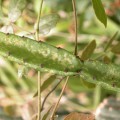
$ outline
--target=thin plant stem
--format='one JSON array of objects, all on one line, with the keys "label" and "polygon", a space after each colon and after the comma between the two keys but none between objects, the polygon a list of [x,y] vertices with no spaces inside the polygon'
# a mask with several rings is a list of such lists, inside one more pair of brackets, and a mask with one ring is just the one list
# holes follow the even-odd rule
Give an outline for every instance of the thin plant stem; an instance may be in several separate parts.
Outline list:
[{"label": "thin plant stem", "polygon": [[53,88],[46,96],[43,101],[41,109],[42,111],[44,109],[44,105],[47,99],[51,93],[55,90],[65,77],[64,77],[59,80],[59,81]]},{"label": "thin plant stem", "polygon": [[41,0],[40,5],[39,12],[36,25],[36,40],[39,40],[39,26],[41,15],[43,3],[43,0]]},{"label": "thin plant stem", "polygon": [[78,56],[77,55],[77,15],[76,8],[76,4],[75,0],[72,0],[73,9],[74,13],[74,17],[75,27],[75,48],[74,55]]},{"label": "thin plant stem", "polygon": [[[38,71],[38,113],[37,120],[41,120],[41,73],[42,72]],[[39,41],[39,26],[41,14],[43,2],[43,0],[41,0],[40,5],[39,12],[36,25],[36,40]]]},{"label": "thin plant stem", "polygon": [[41,120],[41,73],[42,72],[38,71],[38,113],[37,120]]},{"label": "thin plant stem", "polygon": [[66,79],[65,83],[63,87],[59,97],[57,103],[56,103],[51,116],[50,120],[54,120],[54,116],[57,109],[62,96],[68,82],[69,77],[69,75]]}]

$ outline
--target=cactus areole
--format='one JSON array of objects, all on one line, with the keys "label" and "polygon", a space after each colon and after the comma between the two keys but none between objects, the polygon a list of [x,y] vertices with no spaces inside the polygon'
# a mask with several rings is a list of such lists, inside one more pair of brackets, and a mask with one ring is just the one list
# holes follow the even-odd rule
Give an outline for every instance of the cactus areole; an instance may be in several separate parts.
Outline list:
[{"label": "cactus areole", "polygon": [[29,38],[23,37],[18,36],[13,34],[7,34],[0,32],[0,55],[20,64],[22,64],[35,69],[39,71],[45,72],[49,72],[61,75],[74,75],[78,73],[81,69],[83,65],[79,58],[78,58],[71,53],[63,49],[54,47],[54,46],[48,44],[41,41],[39,41],[39,42]]}]

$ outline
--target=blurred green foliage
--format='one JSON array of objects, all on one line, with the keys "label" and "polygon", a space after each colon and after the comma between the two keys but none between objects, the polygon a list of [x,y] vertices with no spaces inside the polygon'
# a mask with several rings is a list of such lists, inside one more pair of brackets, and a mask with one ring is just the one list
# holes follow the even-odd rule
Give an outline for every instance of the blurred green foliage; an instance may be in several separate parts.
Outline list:
[{"label": "blurred green foliage", "polygon": [[[95,58],[101,55],[101,53],[106,45],[108,41],[115,32],[119,31],[120,25],[120,4],[118,0],[105,0],[107,1],[102,0],[106,12],[108,16],[108,23],[106,29],[95,17],[91,2],[88,0],[76,0],[77,4],[78,24],[78,45],[79,55],[81,55],[83,50],[88,44],[90,42],[94,39],[96,39],[97,47],[93,54],[90,58]],[[30,95],[32,99],[34,93],[37,89],[37,72],[33,70],[29,68],[26,74],[25,72],[22,78],[18,78],[18,73],[16,72],[20,69],[18,64],[11,62],[4,58],[0,57],[0,101],[2,101],[3,98],[8,98],[14,100],[18,104],[25,104],[26,98]],[[45,0],[43,9],[42,16],[52,13],[56,13],[59,14],[60,18],[55,28],[46,35],[40,35],[40,39],[52,45],[64,48],[69,51],[74,52],[74,27],[72,11],[72,3],[68,0]],[[78,77],[71,77],[68,83],[67,91],[66,89],[65,93],[66,99],[71,102],[71,105],[66,105],[66,109],[72,106],[72,111],[76,110],[77,111],[89,111],[95,109],[102,99],[111,95],[119,97],[119,94],[111,91],[105,90],[102,88],[89,84],[86,87],[81,79]],[[28,36],[33,38],[33,34],[30,34],[34,31],[33,27],[36,21],[39,7],[39,0],[28,0],[25,8],[21,16],[15,23],[16,24],[10,23],[10,24],[6,18],[8,17],[9,9],[8,9],[10,1],[6,0],[2,2],[0,10],[2,9],[2,12],[0,12],[0,28],[1,27],[8,25],[12,26],[14,32],[20,35]],[[109,48],[109,50],[106,55],[113,63],[117,64],[120,62],[119,57],[120,52],[117,52],[117,55],[112,53]],[[118,34],[113,43],[112,47],[112,51],[116,51],[115,46],[119,47],[120,35]],[[43,82],[51,78],[51,75],[46,73],[42,73],[42,80]],[[57,80],[52,83],[51,88],[46,88],[47,92],[56,84]],[[58,91],[62,89],[60,85],[56,91],[55,97],[60,92]],[[75,100],[70,98],[74,98],[78,100],[78,102]],[[80,106],[80,110],[75,106]],[[1,102],[0,106],[4,106]],[[43,93],[44,96],[47,93]],[[53,96],[50,100],[54,98]],[[102,60],[103,58],[99,59]],[[55,76],[58,77],[60,76]],[[86,109],[83,108],[88,108]]]}]

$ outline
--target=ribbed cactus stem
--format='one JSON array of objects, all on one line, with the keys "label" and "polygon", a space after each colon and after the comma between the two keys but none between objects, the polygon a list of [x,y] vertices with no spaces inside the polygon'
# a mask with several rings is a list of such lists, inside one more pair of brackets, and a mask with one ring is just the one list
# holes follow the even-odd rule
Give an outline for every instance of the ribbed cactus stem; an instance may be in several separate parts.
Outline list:
[{"label": "ribbed cactus stem", "polygon": [[104,88],[116,91],[120,91],[120,66],[119,66],[112,64],[106,64],[102,62],[98,61],[85,61],[84,63],[77,57],[68,51],[65,50],[60,48],[55,47],[44,42],[38,42],[34,40],[25,37],[21,37],[16,35],[11,34],[7,34],[0,32],[0,55],[20,64],[22,64],[28,67],[30,67],[42,72],[49,72],[60,75],[67,76],[76,75],[80,75],[80,79],[84,79],[83,80],[91,83],[98,84]]},{"label": "ribbed cactus stem", "polygon": [[46,72],[50,72],[62,75],[73,75],[80,71],[80,70],[83,65],[79,58],[77,58],[71,53],[63,49],[57,48],[53,46],[43,42],[38,42],[34,40],[24,37],[17,36],[12,34],[7,34],[0,32],[0,54],[5,57],[20,64],[27,65],[25,66],[31,67],[39,71]]}]

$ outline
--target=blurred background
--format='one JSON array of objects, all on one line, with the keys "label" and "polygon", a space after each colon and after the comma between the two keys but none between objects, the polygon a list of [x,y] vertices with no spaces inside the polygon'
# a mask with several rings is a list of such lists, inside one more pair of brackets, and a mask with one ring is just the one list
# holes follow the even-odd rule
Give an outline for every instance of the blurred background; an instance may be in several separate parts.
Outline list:
[{"label": "blurred background", "polygon": [[[0,120],[29,120],[31,116],[35,113],[37,109],[37,105],[36,103],[37,97],[33,97],[37,89],[37,71],[7,60],[0,56]],[[95,39],[97,44],[97,48],[91,58],[101,54],[108,40],[113,36],[116,31],[119,31],[120,27],[120,0],[102,0],[108,18],[107,29],[97,19],[92,8],[92,4],[90,0],[76,0],[78,18],[78,51],[80,55],[83,50],[89,42]],[[107,90],[96,85],[92,85],[88,83],[84,83],[79,77],[70,77],[69,81],[62,98],[60,104],[57,114],[63,116],[74,111],[79,112],[95,112],[97,107],[104,99],[110,97],[108,96],[113,96],[119,98],[120,94],[119,93]],[[56,46],[61,47],[73,53],[74,51],[74,47],[75,43],[74,38],[75,33],[74,28],[74,23],[72,6],[72,2],[69,0],[44,0],[44,4],[42,12],[42,16],[54,13],[59,15],[59,18],[55,27],[51,30],[47,29],[40,35],[40,39],[52,45]],[[40,0],[26,0],[26,6],[21,15],[14,23],[9,23],[9,21],[5,19],[0,21],[0,25],[1,31],[7,31],[32,38],[34,38],[33,33],[39,9],[39,4]],[[42,80],[43,84],[42,95],[42,101],[47,94],[58,82],[61,78],[61,76],[54,75],[49,73],[42,73]],[[49,97],[44,107],[48,107],[52,105],[56,102],[59,95],[64,82],[64,80]],[[112,52],[108,52],[106,59],[111,62],[116,64],[120,63],[120,53],[114,54]],[[1,4],[4,17],[7,18],[9,11],[10,0],[3,0]],[[114,41],[113,44],[120,42],[120,36],[118,35]],[[50,22],[46,20],[48,19],[44,19],[45,22]]]}]

